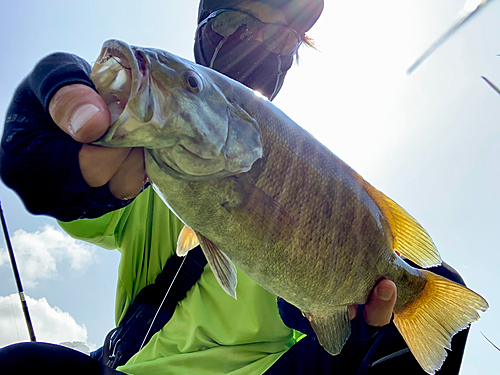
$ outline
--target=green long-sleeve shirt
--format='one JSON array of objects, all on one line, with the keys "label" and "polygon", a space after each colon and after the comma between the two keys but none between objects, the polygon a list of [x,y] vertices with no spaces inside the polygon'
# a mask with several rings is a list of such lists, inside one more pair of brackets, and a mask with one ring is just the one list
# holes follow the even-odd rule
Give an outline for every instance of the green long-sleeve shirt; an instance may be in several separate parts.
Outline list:
[{"label": "green long-sleeve shirt", "polygon": [[[173,374],[260,374],[275,362],[294,342],[293,331],[283,324],[278,313],[275,296],[266,291],[238,270],[237,301],[227,295],[221,288],[207,264],[200,279],[188,293],[185,299],[179,302],[171,320],[153,336],[147,345],[125,365],[117,369],[126,373],[140,375]],[[81,220],[59,224],[72,236],[108,249],[118,249],[121,253],[116,296],[116,323],[120,321],[134,298],[145,285],[153,282],[168,259],[175,251],[177,237],[183,225],[149,187],[128,206],[97,219]]]}]

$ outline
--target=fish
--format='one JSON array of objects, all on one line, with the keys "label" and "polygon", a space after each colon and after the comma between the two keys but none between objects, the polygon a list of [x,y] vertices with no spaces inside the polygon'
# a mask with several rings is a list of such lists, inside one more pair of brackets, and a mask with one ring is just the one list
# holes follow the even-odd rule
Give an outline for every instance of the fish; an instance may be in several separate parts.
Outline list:
[{"label": "fish", "polygon": [[[429,374],[435,373],[445,360],[453,335],[480,318],[479,312],[489,309],[486,300],[474,291],[431,272],[428,268],[441,264],[441,258],[430,236],[418,222],[399,205],[371,185],[320,142],[265,98],[239,83],[215,71],[159,49],[138,47],[114,39],[104,43],[90,77],[111,111],[112,126],[95,144],[108,147],[143,147],[148,178],[154,190],[186,226],[179,237],[177,252],[183,255],[199,243],[221,287],[236,299],[236,266],[265,289],[295,306],[308,318],[322,346],[331,356],[340,353],[351,332],[348,305],[366,304],[373,287],[382,279],[393,280],[398,290],[394,313],[394,323],[422,368]],[[404,259],[412,261],[423,269],[411,267]]]}]

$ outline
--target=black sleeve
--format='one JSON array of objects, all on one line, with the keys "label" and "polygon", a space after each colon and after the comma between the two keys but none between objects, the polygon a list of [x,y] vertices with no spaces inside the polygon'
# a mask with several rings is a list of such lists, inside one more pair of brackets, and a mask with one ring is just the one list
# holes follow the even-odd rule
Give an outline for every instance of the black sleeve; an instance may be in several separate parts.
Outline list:
[{"label": "black sleeve", "polygon": [[64,85],[79,83],[95,88],[89,77],[91,68],[87,62],[75,55],[63,53],[54,53],[42,59],[16,89],[6,115],[3,135],[0,147],[0,175],[4,183],[18,194],[29,211],[34,214],[43,214],[51,216],[62,221],[70,221],[82,218],[94,218],[127,205],[131,200],[122,201],[113,197],[107,185],[97,188],[89,187],[84,180],[79,168],[78,153],[82,145],[61,130],[52,120],[48,111],[48,106],[54,93]]}]

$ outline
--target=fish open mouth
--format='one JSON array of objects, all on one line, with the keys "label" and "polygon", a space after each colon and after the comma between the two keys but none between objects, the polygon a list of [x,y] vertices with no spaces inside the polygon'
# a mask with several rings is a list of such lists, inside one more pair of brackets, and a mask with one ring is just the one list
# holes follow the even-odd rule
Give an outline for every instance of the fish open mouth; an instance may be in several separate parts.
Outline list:
[{"label": "fish open mouth", "polygon": [[149,95],[149,86],[148,79],[149,73],[148,68],[149,64],[146,57],[138,50],[121,41],[115,40],[108,40],[103,46],[97,61],[94,66],[90,76],[100,94],[110,110],[112,123],[116,121],[122,114],[130,100],[137,96],[140,96],[144,94]]}]

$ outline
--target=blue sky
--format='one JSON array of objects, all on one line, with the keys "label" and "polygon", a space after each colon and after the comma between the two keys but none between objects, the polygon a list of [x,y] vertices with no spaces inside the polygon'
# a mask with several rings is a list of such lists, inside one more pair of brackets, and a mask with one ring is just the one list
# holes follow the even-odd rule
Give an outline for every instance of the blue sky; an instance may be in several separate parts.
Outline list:
[{"label": "blue sky", "polygon": [[[302,49],[300,64],[293,67],[275,104],[361,174],[366,179],[409,211],[429,232],[445,260],[457,269],[470,287],[484,296],[492,308],[472,327],[461,374],[495,373],[500,353],[482,337],[481,331],[500,346],[499,304],[500,297],[498,229],[500,206],[500,177],[498,163],[500,159],[500,97],[480,77],[485,76],[500,86],[500,2],[494,2],[441,47],[409,77],[405,71],[417,57],[458,18],[465,0],[390,0],[383,2],[360,0],[355,2],[326,1],[324,14],[309,34],[316,40],[318,50]],[[3,117],[15,87],[39,59],[53,51],[73,52],[91,62],[96,59],[104,40],[117,38],[132,44],[162,48],[192,60],[193,37],[196,26],[197,0],[171,1],[91,1],[82,2],[19,0],[4,6],[0,16],[0,113]],[[106,333],[114,324],[114,294],[119,254],[73,241],[59,233],[54,219],[29,215],[13,192],[0,184],[0,196],[21,267],[21,271],[39,339],[54,342],[84,339],[92,345],[100,345]],[[7,337],[12,342],[26,339],[24,322],[16,310],[19,304],[12,274],[0,242],[0,339]],[[14,321],[17,330],[8,332]]]}]

